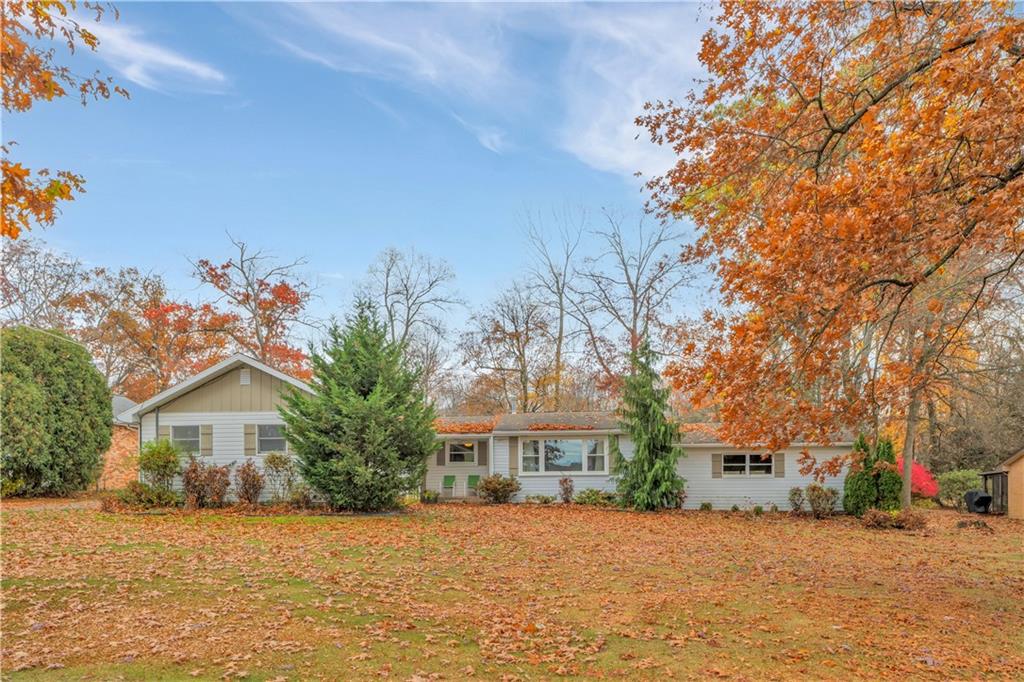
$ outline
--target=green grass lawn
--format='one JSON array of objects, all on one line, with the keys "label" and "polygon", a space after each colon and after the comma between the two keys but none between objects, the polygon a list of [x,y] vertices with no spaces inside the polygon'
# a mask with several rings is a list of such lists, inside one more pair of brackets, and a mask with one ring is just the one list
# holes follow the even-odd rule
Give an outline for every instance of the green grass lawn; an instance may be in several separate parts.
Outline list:
[{"label": "green grass lawn", "polygon": [[956,514],[932,511],[924,532],[870,531],[843,517],[822,522],[778,514],[755,518],[723,513],[636,514],[571,507],[440,505],[379,517],[247,517],[228,514],[114,515],[91,510],[3,511],[3,679],[349,679],[535,679],[559,676],[586,678],[907,678],[1024,678],[1024,524],[991,518],[994,534],[956,529]]}]

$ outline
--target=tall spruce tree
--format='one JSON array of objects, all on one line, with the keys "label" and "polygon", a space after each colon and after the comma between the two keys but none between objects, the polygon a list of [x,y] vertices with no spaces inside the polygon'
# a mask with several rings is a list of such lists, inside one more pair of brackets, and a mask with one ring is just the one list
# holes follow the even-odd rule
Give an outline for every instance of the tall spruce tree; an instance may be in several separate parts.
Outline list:
[{"label": "tall spruce tree", "polygon": [[401,494],[413,490],[423,477],[427,456],[434,450],[436,435],[433,428],[435,412],[418,385],[418,371],[405,363],[402,346],[388,341],[386,330],[371,303],[360,301],[343,329],[332,325],[320,352],[312,353],[314,395],[291,391],[279,411],[286,425],[286,436],[297,455],[301,475],[335,510],[378,511],[397,507]]},{"label": "tall spruce tree", "polygon": [[661,378],[653,367],[654,355],[646,341],[631,356],[631,375],[625,379],[621,417],[623,429],[632,440],[634,453],[630,459],[623,458],[617,441],[613,441],[612,453],[621,505],[637,510],[648,511],[679,506],[686,481],[677,474],[676,465],[678,458],[685,455],[678,445],[679,427],[669,416],[669,389],[662,384]]}]

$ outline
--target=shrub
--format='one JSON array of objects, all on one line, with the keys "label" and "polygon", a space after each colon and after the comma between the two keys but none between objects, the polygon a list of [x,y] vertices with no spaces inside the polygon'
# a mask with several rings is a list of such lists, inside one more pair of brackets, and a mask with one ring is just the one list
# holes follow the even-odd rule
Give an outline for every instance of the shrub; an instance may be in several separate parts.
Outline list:
[{"label": "shrub", "polygon": [[251,505],[258,505],[265,481],[264,476],[253,459],[246,459],[244,464],[236,468],[234,477],[235,481],[235,492],[240,503]]},{"label": "shrub", "polygon": [[740,508],[738,504],[733,504],[730,510],[730,511],[735,512],[739,512]]},{"label": "shrub", "polygon": [[802,512],[805,498],[803,489],[799,487],[792,487],[789,492],[788,498],[792,511],[797,513]]},{"label": "shrub", "polygon": [[[304,481],[298,481],[292,488],[289,493],[289,505],[297,509],[304,510],[319,510],[327,507],[326,503],[316,490]],[[434,495],[433,501],[437,501],[439,494],[435,491],[424,491],[424,493],[432,492]]]},{"label": "shrub", "polygon": [[143,445],[138,459],[139,465],[139,471],[143,479],[152,486],[166,490],[170,489],[174,478],[180,471],[180,451],[172,442],[166,439],[161,439],[156,441],[150,441]]},{"label": "shrub", "polygon": [[755,505],[752,510],[753,515],[756,516],[762,516],[764,512],[763,506],[759,505]]},{"label": "shrub", "polygon": [[861,522],[864,527],[874,529],[883,529],[893,527],[893,514],[873,508],[869,508],[864,511],[861,516]]},{"label": "shrub", "polygon": [[206,504],[206,466],[197,460],[194,456],[190,456],[189,462],[182,472],[182,485],[184,500],[186,508],[193,509],[203,508]]},{"label": "shrub", "polygon": [[491,503],[508,503],[517,492],[521,489],[521,485],[517,479],[513,477],[505,477],[499,474],[494,474],[483,478],[478,482],[477,491],[478,495],[486,502]]},{"label": "shrub", "polygon": [[285,453],[273,452],[265,456],[263,462],[263,473],[272,497],[276,501],[286,499],[295,481],[296,470],[293,459]]},{"label": "shrub", "polygon": [[979,472],[975,470],[956,470],[941,474],[938,478],[939,499],[945,506],[953,506],[958,510],[962,512],[966,510],[966,504],[964,496],[968,491],[982,489],[982,482]]},{"label": "shrub", "polygon": [[778,505],[772,502],[769,506],[769,512],[772,513],[778,513],[779,509]]},{"label": "shrub", "polygon": [[288,440],[297,456],[299,471],[305,481],[319,492],[332,508],[368,512],[397,508],[402,495],[417,488],[426,470],[428,456],[436,450],[435,412],[423,391],[420,373],[411,365],[402,344],[390,341],[385,326],[380,320],[372,304],[362,299],[343,329],[332,325],[320,350],[311,354],[315,395],[299,391],[287,391],[280,413],[285,423]]},{"label": "shrub", "polygon": [[866,470],[859,470],[848,473],[844,483],[843,508],[846,513],[859,517],[863,515],[866,511],[874,507],[877,501],[878,493],[875,478],[871,472]]},{"label": "shrub", "polygon": [[224,506],[226,502],[227,494],[230,484],[230,474],[228,466],[218,466],[208,465],[205,467],[204,484],[204,494],[206,506],[213,508],[219,508]]},{"label": "shrub", "polygon": [[578,504],[603,507],[615,504],[617,496],[613,493],[594,488],[587,488],[577,493],[573,501]]},{"label": "shrub", "polygon": [[[911,491],[913,495],[922,497],[931,498],[936,496],[939,491],[939,486],[932,473],[919,462],[913,461],[911,471]],[[903,466],[902,457],[896,459],[897,471],[902,472]]]},{"label": "shrub", "polygon": [[168,489],[154,486],[138,481],[130,481],[125,488],[117,492],[117,499],[126,506],[138,509],[145,509],[173,507],[179,503],[178,495]]},{"label": "shrub", "polygon": [[64,495],[87,488],[100,473],[102,456],[110,446],[112,429],[111,395],[105,379],[96,368],[87,350],[56,332],[47,332],[20,326],[4,328],[0,338],[0,371],[0,413],[2,417],[2,453],[0,459],[0,487],[6,495]]},{"label": "shrub", "polygon": [[711,502],[702,502],[699,507],[700,511],[711,511],[713,510],[713,506]]},{"label": "shrub", "polygon": [[896,527],[907,530],[919,530],[925,528],[927,524],[925,515],[919,512],[915,512],[909,509],[905,509],[898,512],[896,516]]},{"label": "shrub", "polygon": [[526,502],[530,503],[539,504],[550,504],[554,502],[556,498],[554,496],[546,495],[530,495],[526,496]]},{"label": "shrub", "polygon": [[430,489],[426,489],[420,492],[420,501],[425,504],[433,504],[438,502],[440,498],[440,495],[438,491]]},{"label": "shrub", "polygon": [[574,493],[574,480],[570,477],[567,476],[560,479],[559,484],[559,495],[562,502],[568,504],[573,501]]},{"label": "shrub", "polygon": [[807,486],[806,493],[806,497],[814,517],[819,519],[829,516],[833,514],[838,500],[838,492],[835,488],[826,487],[816,483],[813,483]]},{"label": "shrub", "polygon": [[640,511],[652,511],[657,509],[679,507],[686,481],[677,474],[676,462],[684,453],[678,444],[679,426],[668,417],[671,412],[669,403],[670,391],[654,366],[655,355],[645,340],[642,345],[631,354],[631,372],[625,379],[622,400],[621,420],[623,429],[629,436],[633,445],[633,454],[627,461],[619,450],[617,439],[613,439],[610,455],[614,466],[620,505]]}]

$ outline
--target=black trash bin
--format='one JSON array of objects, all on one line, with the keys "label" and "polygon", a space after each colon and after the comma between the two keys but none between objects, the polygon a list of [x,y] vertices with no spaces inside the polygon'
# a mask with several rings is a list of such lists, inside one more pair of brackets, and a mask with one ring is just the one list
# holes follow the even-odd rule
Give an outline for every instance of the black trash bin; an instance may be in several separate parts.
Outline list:
[{"label": "black trash bin", "polygon": [[967,506],[967,510],[972,513],[989,513],[989,509],[992,503],[992,496],[987,492],[980,490],[972,490],[965,493],[965,501]]}]

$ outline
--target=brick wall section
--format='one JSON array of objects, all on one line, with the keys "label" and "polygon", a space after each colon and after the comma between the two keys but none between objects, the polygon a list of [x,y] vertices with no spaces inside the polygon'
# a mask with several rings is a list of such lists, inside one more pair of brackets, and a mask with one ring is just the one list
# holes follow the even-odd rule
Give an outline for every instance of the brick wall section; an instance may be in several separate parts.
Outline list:
[{"label": "brick wall section", "polygon": [[136,428],[114,424],[110,449],[105,453],[103,470],[98,482],[98,489],[103,490],[122,489],[128,482],[137,478],[138,432]]}]

